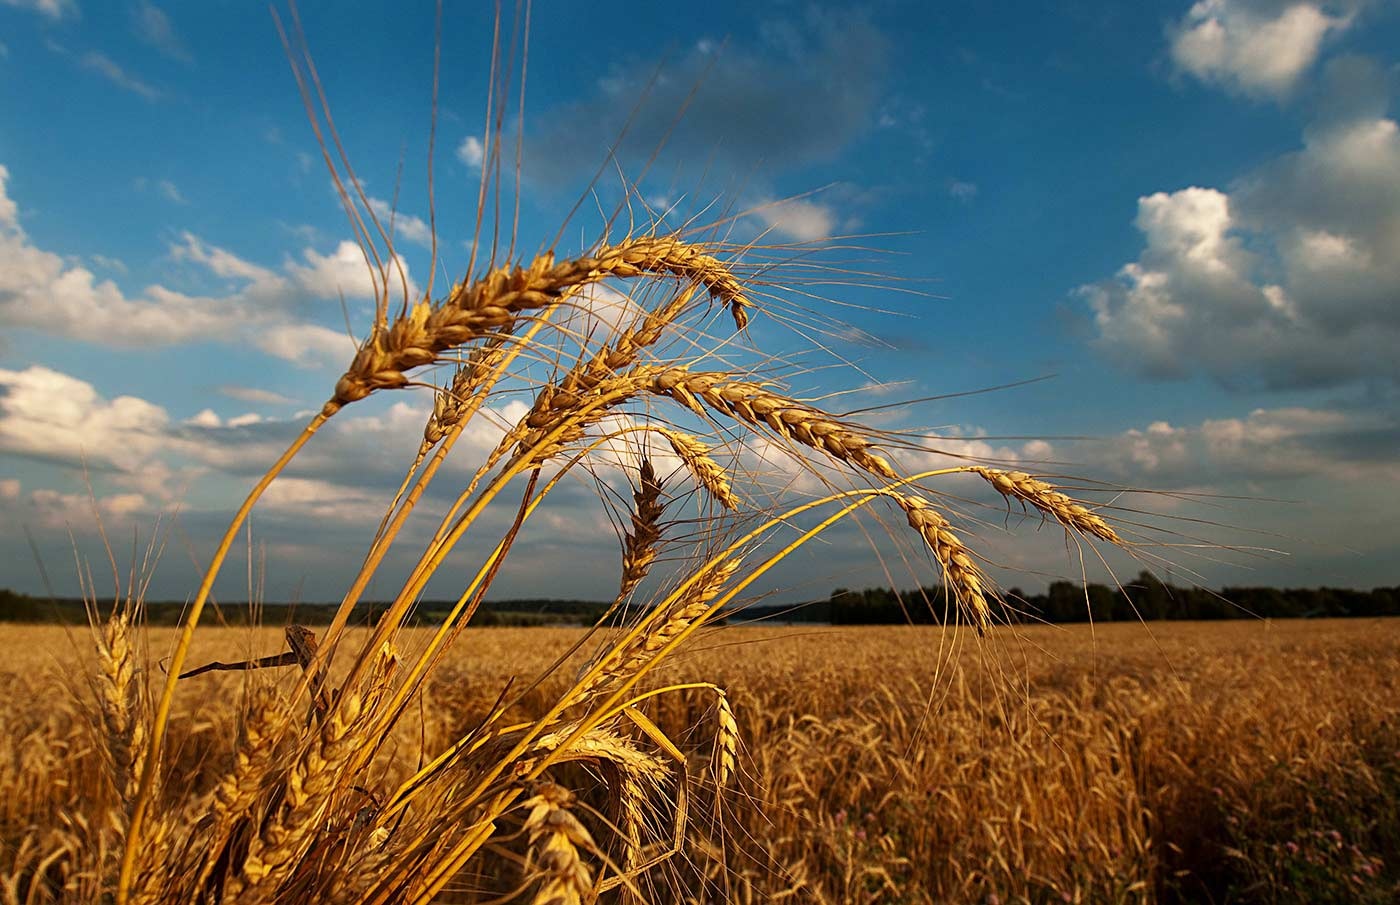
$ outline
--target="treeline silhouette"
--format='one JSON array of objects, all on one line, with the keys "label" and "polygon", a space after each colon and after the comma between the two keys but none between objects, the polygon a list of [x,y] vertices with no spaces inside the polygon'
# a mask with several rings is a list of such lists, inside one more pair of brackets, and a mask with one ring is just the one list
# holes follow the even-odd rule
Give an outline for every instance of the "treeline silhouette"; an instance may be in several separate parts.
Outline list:
[{"label": "treeline silhouette", "polygon": [[[1338,588],[1225,587],[1218,591],[1171,585],[1144,571],[1121,587],[1092,583],[1086,586],[1066,581],[1052,582],[1043,594],[1030,594],[1014,587],[1006,593],[1006,602],[1016,621],[1062,623],[1156,620],[1214,620],[1244,618],[1376,617],[1400,615],[1400,587],[1379,587],[1368,591]],[[885,587],[857,591],[842,588],[833,591],[821,620],[836,624],[883,624],[944,622],[947,616],[947,597],[939,587],[897,593]]]},{"label": "treeline silhouette", "polygon": [[[513,626],[592,624],[606,609],[606,603],[569,599],[518,599],[498,602],[485,601],[471,623],[477,626]],[[265,625],[296,623],[310,626],[329,625],[339,605],[335,603],[312,603],[265,604],[259,613],[243,603],[207,607],[200,624],[243,626],[255,621]],[[0,588],[0,622],[27,623],[86,624],[87,611],[81,599],[36,597]],[[153,625],[176,625],[182,622],[186,604],[175,601],[152,601],[144,605],[146,623]],[[456,601],[425,601],[416,606],[407,621],[408,625],[437,625],[449,614]],[[388,607],[387,602],[361,602],[355,608],[350,621],[352,625],[374,625]],[[112,600],[98,600],[95,607],[99,614],[111,612]]]},{"label": "treeline silhouette", "polygon": [[[1056,581],[1039,595],[1012,588],[1005,597],[1014,621],[1059,623],[1257,618],[1375,617],[1400,615],[1400,587],[1380,587],[1368,591],[1337,588],[1226,587],[1219,591],[1166,584],[1145,571],[1121,587]],[[787,605],[739,607],[727,613],[729,623],[796,622],[843,625],[876,624],[940,624],[948,621],[948,598],[940,586],[896,592],[891,588],[835,589],[828,599]],[[591,625],[608,609],[605,602],[570,599],[518,599],[485,602],[472,621],[475,626]],[[311,626],[329,624],[338,606],[334,603],[268,604],[258,617],[245,603],[210,608],[201,620],[205,624],[247,625],[256,619],[267,626],[295,622]],[[39,598],[0,588],[0,622],[84,624],[88,618],[82,600]],[[437,625],[450,613],[452,601],[421,601],[413,611],[407,624]],[[153,602],[146,604],[146,621],[153,625],[175,625],[181,621],[185,606],[182,602]],[[356,607],[350,624],[374,624],[389,606],[383,602],[362,602]],[[111,601],[98,601],[98,612],[110,611]]]}]

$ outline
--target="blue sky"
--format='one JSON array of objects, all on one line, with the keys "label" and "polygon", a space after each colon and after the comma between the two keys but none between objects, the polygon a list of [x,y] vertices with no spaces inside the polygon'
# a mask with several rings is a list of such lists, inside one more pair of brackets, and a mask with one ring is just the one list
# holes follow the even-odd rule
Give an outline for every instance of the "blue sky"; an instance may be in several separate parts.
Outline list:
[{"label": "blue sky", "polygon": [[[549,241],[631,115],[618,163],[648,202],[678,211],[748,212],[731,235],[793,242],[862,233],[887,287],[827,286],[831,313],[884,344],[832,341],[832,350],[895,388],[850,397],[850,408],[1050,377],[1030,386],[882,412],[881,426],[957,433],[961,448],[1038,471],[1076,472],[1125,485],[1250,499],[1196,503],[1148,498],[1171,515],[1225,522],[1214,541],[1276,548],[1270,557],[1169,555],[1209,584],[1372,585],[1400,583],[1400,354],[1400,137],[1395,118],[1400,12],[1392,2],[1203,2],[962,4],[537,4],[530,27],[520,234],[527,253]],[[363,333],[367,278],[322,162],[272,19],[259,4],[0,0],[0,459],[0,586],[41,591],[30,536],[58,593],[75,592],[69,526],[86,556],[94,553],[83,461],[109,530],[124,538],[179,510],[152,592],[180,598],[242,491],[325,396],[352,354],[339,296]],[[398,250],[417,286],[429,272],[426,173],[435,13],[430,4],[303,4],[306,36],[355,169],[381,212],[398,204]],[[254,519],[270,599],[336,597],[399,477],[431,402],[425,393],[403,393],[352,410]],[[435,180],[442,277],[464,276],[475,209],[492,25],[490,4],[446,5]],[[526,552],[570,554],[571,566],[508,568],[500,594],[604,597],[615,580],[611,527],[579,486],[524,544]],[[1004,583],[1032,587],[1081,569],[1058,533],[990,516],[977,532]],[[885,581],[856,533],[820,563],[775,576],[789,596]],[[770,352],[789,355],[802,339],[761,316],[747,340]],[[793,389],[814,395],[864,383],[860,371],[802,374]],[[578,251],[602,225],[591,201],[571,223],[559,251]],[[596,188],[600,205],[616,203],[619,183],[609,172]],[[663,152],[642,175],[650,151],[669,133]]]}]

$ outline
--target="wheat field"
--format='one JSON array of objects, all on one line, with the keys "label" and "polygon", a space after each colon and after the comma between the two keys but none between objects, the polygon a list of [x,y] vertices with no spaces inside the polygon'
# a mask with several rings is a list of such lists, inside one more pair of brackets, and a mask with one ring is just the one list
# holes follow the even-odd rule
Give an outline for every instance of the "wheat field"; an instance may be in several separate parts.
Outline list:
[{"label": "wheat field", "polygon": [[[833,372],[822,337],[850,335],[839,311],[847,287],[908,289],[880,276],[878,253],[859,235],[781,244],[721,204],[679,219],[649,207],[626,174],[604,203],[597,176],[551,237],[517,235],[521,173],[506,132],[518,45],[494,40],[473,236],[438,237],[428,167],[432,245],[426,287],[410,284],[395,246],[395,223],[352,170],[294,7],[278,27],[314,133],[373,285],[350,357],[231,514],[220,540],[198,554],[201,575],[175,628],[149,628],[144,594],[170,535],[158,531],[120,567],[97,513],[74,537],[101,537],[106,555],[77,556],[88,627],[7,627],[0,648],[0,903],[154,905],[726,903],[1391,902],[1400,894],[1398,636],[1389,622],[1217,624],[1060,629],[1019,625],[1015,599],[997,587],[1007,559],[986,537],[1046,528],[1063,537],[1067,564],[1191,569],[1199,557],[1273,552],[1210,537],[1219,525],[1176,513],[1192,493],[1154,494],[888,421],[894,403],[849,410],[831,375],[868,390],[894,389],[849,365]],[[254,632],[216,626],[215,584],[247,544],[250,598],[256,598],[250,516],[277,480],[334,457],[332,419],[363,402],[413,394],[427,412],[418,443],[325,627],[281,626],[271,606]],[[617,531],[616,596],[590,629],[481,629],[471,624],[519,539],[580,486]],[[800,549],[854,537],[858,526],[873,557],[913,578],[940,627],[867,630],[742,628],[722,624],[733,609],[779,590],[773,573]],[[435,610],[421,607],[435,576],[456,598]],[[357,625],[372,589],[387,595],[372,626]]]},{"label": "wheat field", "polygon": [[[930,628],[712,628],[655,678],[658,683],[716,682],[727,691],[738,741],[735,779],[720,797],[697,788],[681,854],[642,875],[640,888],[603,895],[681,902],[1391,902],[1400,887],[1400,631],[1386,620],[1001,628],[980,639],[971,631]],[[51,626],[7,629],[0,673],[4,685],[0,833],[5,902],[47,901],[81,885],[97,854],[87,847],[109,801],[99,686],[84,679],[100,666],[89,635]],[[394,739],[394,761],[403,771],[450,744],[492,712],[504,682],[527,683],[580,637],[576,629],[468,629],[415,704],[422,732]],[[211,795],[234,761],[244,700],[295,685],[292,675],[263,672],[205,674],[173,714],[168,799]],[[701,774],[722,754],[714,732],[718,702],[707,686],[653,698],[644,709]],[[573,813],[597,849],[582,856],[591,866],[624,856],[612,769],[585,758],[568,774]],[[453,878],[441,901],[485,902],[510,893],[528,867],[499,852]],[[200,661],[276,653],[283,648],[280,629],[202,631],[191,658]],[[536,718],[570,681],[567,668],[515,702],[507,720]],[[665,845],[677,815],[656,799],[637,813],[653,849]],[[150,649],[164,655],[175,633],[153,628]],[[409,629],[401,642],[407,651],[427,642],[427,632]],[[158,661],[137,671],[158,678]]]}]

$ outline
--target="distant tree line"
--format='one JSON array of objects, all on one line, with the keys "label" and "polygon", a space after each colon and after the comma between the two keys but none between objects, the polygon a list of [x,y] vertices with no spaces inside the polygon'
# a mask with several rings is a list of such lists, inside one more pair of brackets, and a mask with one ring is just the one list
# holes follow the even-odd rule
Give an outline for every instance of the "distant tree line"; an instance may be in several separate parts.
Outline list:
[{"label": "distant tree line", "polygon": [[[1218,591],[1167,584],[1144,571],[1121,588],[1094,583],[1085,586],[1066,581],[1053,582],[1042,594],[1030,594],[1014,587],[1004,596],[1017,621],[1060,623],[1154,620],[1211,620],[1247,618],[1373,617],[1400,615],[1400,587],[1357,590],[1336,588],[1282,589],[1267,587],[1227,587]],[[940,586],[896,592],[891,588],[835,589],[828,599],[790,605],[735,608],[726,614],[731,625],[766,621],[842,624],[942,624],[948,620],[948,597]],[[471,622],[475,626],[592,625],[608,607],[604,602],[569,599],[518,599],[485,602]],[[87,613],[81,600],[40,598],[0,588],[0,622],[83,624]],[[269,626],[294,622],[311,626],[329,624],[338,606],[334,603],[266,604],[258,621]],[[203,624],[246,625],[256,617],[245,603],[206,609]],[[180,602],[153,602],[146,604],[146,621],[154,626],[179,624],[186,606]],[[450,613],[453,601],[421,601],[414,609],[407,624],[438,624]],[[357,605],[350,624],[375,624],[389,605],[384,602],[363,602]],[[99,613],[111,610],[111,601],[98,601]]]},{"label": "distant tree line", "polygon": [[[1043,594],[1030,594],[1014,587],[1005,594],[1007,604],[1021,622],[1075,623],[1132,620],[1213,620],[1243,618],[1375,617],[1400,615],[1400,587],[1383,587],[1367,590],[1328,588],[1225,587],[1218,591],[1167,584],[1145,571],[1120,588],[1094,583],[1083,585],[1067,581],[1052,582]],[[835,624],[943,623],[947,616],[948,598],[940,587],[897,592],[887,588],[872,588],[859,591],[842,588],[835,590],[824,608],[823,620]]]},{"label": "distant tree line", "polygon": [[[568,624],[592,624],[606,609],[606,603],[569,599],[519,599],[484,603],[471,622],[478,626]],[[330,624],[339,604],[315,602],[310,603],[268,604],[255,610],[241,603],[206,608],[200,624],[243,626],[255,621],[265,625],[301,624],[311,626]],[[0,622],[25,623],[85,624],[87,617],[86,607],[80,599],[36,597],[0,588]],[[175,601],[152,601],[144,605],[146,623],[153,625],[175,625],[181,623],[186,604]],[[456,601],[419,601],[406,623],[411,625],[439,624],[450,612]],[[350,621],[352,625],[374,625],[388,608],[388,602],[368,601],[356,605]],[[110,612],[113,605],[111,600],[98,600],[95,607],[99,614]]]}]

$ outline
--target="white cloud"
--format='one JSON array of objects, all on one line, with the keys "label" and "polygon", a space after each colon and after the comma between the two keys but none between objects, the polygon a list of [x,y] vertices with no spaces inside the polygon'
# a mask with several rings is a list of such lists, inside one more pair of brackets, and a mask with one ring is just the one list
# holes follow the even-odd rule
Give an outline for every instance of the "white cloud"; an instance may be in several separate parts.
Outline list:
[{"label": "white cloud", "polygon": [[374,524],[383,516],[388,500],[383,494],[328,481],[310,478],[282,477],[270,486],[260,502],[263,509],[294,517],[300,523],[331,521],[352,524]]},{"label": "white cloud", "polygon": [[223,423],[222,419],[211,409],[205,408],[185,422],[198,427],[216,428],[221,427]]},{"label": "white cloud", "polygon": [[9,177],[9,169],[0,163],[0,227],[10,230],[18,229],[18,210],[16,202],[9,197],[7,184]]},{"label": "white cloud", "polygon": [[209,245],[192,233],[185,231],[180,234],[180,240],[169,245],[169,252],[174,259],[191,261],[201,265],[217,276],[248,281],[255,284],[274,284],[279,278],[271,270],[251,263],[224,249]]},{"label": "white cloud", "polygon": [[[377,293],[378,277],[371,272],[361,248],[352,241],[342,240],[331,254],[323,255],[311,248],[302,251],[302,263],[290,262],[285,266],[289,276],[302,290],[316,298],[333,299],[342,295],[354,298],[373,298]],[[416,299],[420,292],[408,271],[408,264],[397,254],[389,263],[388,285],[391,298],[397,299],[402,293],[401,272],[407,279],[407,290],[410,298]]]},{"label": "white cloud", "polygon": [[76,18],[79,14],[79,10],[75,0],[0,0],[8,6],[31,10],[55,21],[60,20],[71,15]]},{"label": "white cloud", "polygon": [[[0,542],[24,544],[18,526],[29,525],[46,560],[72,556],[65,526],[72,525],[81,545],[95,539],[90,502],[76,467],[86,452],[91,482],[101,516],[149,529],[160,510],[178,509],[182,532],[200,554],[207,552],[247,487],[300,430],[305,413],[284,421],[223,413],[215,406],[179,421],[160,406],[132,397],[107,398],[88,382],[43,367],[0,373],[0,526]],[[387,409],[372,402],[336,417],[269,490],[251,521],[255,538],[274,552],[287,543],[301,545],[294,559],[268,560],[270,597],[291,593],[291,575],[305,574],[321,594],[335,593],[357,550],[362,551],[416,450],[430,405],[426,392],[395,393]],[[514,423],[527,412],[527,403],[517,400],[474,419],[458,443],[441,488],[424,499],[406,533],[403,558],[411,557],[461,485],[451,478],[472,470],[503,435],[502,423]],[[575,538],[596,544],[611,533],[591,490],[567,482],[552,497],[548,511],[540,511],[542,527],[567,526]],[[179,562],[164,564],[157,577],[165,594],[182,592]],[[506,505],[490,512],[481,524],[488,530],[504,530],[514,506]],[[589,577],[601,587],[614,579],[605,566]]]},{"label": "white cloud", "polygon": [[227,397],[250,403],[260,403],[272,405],[293,405],[294,400],[282,394],[264,389],[233,385],[219,386],[219,392]]},{"label": "white cloud", "polygon": [[27,512],[41,528],[52,531],[91,525],[94,520],[94,511],[110,532],[113,523],[149,514],[147,499],[139,493],[98,494],[95,498],[85,494],[60,492],[52,489],[41,488],[30,492]]},{"label": "white cloud", "polygon": [[1354,20],[1354,14],[1329,15],[1320,3],[1300,2],[1259,4],[1236,0],[1199,0],[1170,31],[1170,52],[1178,67],[1204,81],[1212,81],[1249,95],[1283,96],[1289,92],[1300,77],[1316,60],[1321,44],[1328,35],[1346,30]]},{"label": "white cloud", "polygon": [[1288,406],[1256,409],[1241,417],[1207,419],[1193,425],[1173,425],[1163,420],[1126,431],[1102,441],[1081,441],[1056,448],[1055,455],[1084,465],[1083,471],[1141,486],[1165,489],[1203,485],[1228,492],[1241,492],[1270,483],[1323,477],[1330,481],[1373,481],[1400,478],[1400,465],[1392,455],[1400,438],[1400,424],[1393,416],[1376,410]]},{"label": "white cloud", "polygon": [[811,242],[829,238],[835,233],[837,216],[831,207],[811,201],[799,199],[787,201],[768,202],[754,211],[754,215],[768,228],[800,242]]},{"label": "white cloud", "polygon": [[[234,284],[224,295],[205,297],[182,293],[157,284],[146,287],[139,296],[128,296],[113,280],[99,280],[92,271],[32,244],[20,225],[18,207],[6,191],[9,171],[0,165],[0,326],[33,330],[70,339],[105,345],[143,346],[213,341],[251,345],[296,362],[345,361],[349,344],[343,334],[295,316],[297,311],[312,312],[312,300],[369,297],[375,287],[357,246],[344,241],[328,256],[306,248],[300,263],[288,260],[280,273],[248,261],[185,231],[169,248],[175,261],[185,261]],[[393,272],[389,283],[391,299],[399,294],[398,273]],[[409,278],[409,292],[416,296],[418,289]]]},{"label": "white cloud", "polygon": [[136,397],[120,396],[109,400],[102,398],[91,384],[37,364],[22,371],[0,370],[0,450],[14,454],[77,463],[83,461],[128,470],[136,468],[159,448],[170,419],[162,408]]},{"label": "white cloud", "polygon": [[467,167],[480,168],[484,158],[484,149],[482,141],[474,136],[466,136],[457,149],[457,156]]},{"label": "white cloud", "polygon": [[356,350],[354,342],[345,334],[319,325],[302,323],[289,323],[270,327],[255,334],[253,339],[258,348],[275,357],[310,367],[322,365],[342,366],[349,363]]},{"label": "white cloud", "polygon": [[573,298],[571,311],[559,322],[562,328],[577,336],[596,338],[611,335],[634,321],[644,310],[632,297],[603,284],[596,284],[586,288]]},{"label": "white cloud", "polygon": [[141,40],[167,56],[182,62],[191,62],[192,57],[183,39],[176,30],[168,15],[149,0],[142,0],[131,11],[133,31]]},{"label": "white cloud", "polygon": [[178,187],[171,180],[163,179],[156,183],[157,189],[166,199],[178,204],[187,204],[188,202]]},{"label": "white cloud", "polygon": [[145,298],[131,300],[111,280],[99,280],[85,267],[67,265],[60,256],[32,246],[19,228],[0,230],[0,322],[12,327],[25,327],[89,342],[137,345],[183,342],[228,331],[238,324],[236,313],[153,286],[147,289]]},{"label": "white cloud", "polygon": [[1181,376],[1202,371],[1226,383],[1255,383],[1270,386],[1319,386],[1367,378],[1400,379],[1400,309],[1394,302],[1400,295],[1400,131],[1391,119],[1364,117],[1309,130],[1301,151],[1281,157],[1239,181],[1231,191],[1196,187],[1141,197],[1136,224],[1147,242],[1141,256],[1121,269],[1115,279],[1079,288],[1092,309],[1100,347],[1130,367],[1154,376]]},{"label": "white cloud", "polygon": [[425,247],[430,247],[432,243],[432,235],[430,225],[420,218],[405,214],[401,211],[395,211],[390,203],[381,199],[370,197],[369,206],[383,229],[396,238],[402,238]]},{"label": "white cloud", "polygon": [[160,91],[139,78],[130,74],[113,60],[100,52],[91,51],[84,54],[79,61],[82,67],[98,73],[116,85],[126,90],[139,95],[147,100],[154,100],[162,96]]},{"label": "white cloud", "polygon": [[949,184],[948,190],[950,195],[956,199],[962,201],[970,201],[976,197],[979,190],[977,184],[967,181],[954,179]]},{"label": "white cloud", "polygon": [[[22,370],[0,370],[0,453],[64,465],[89,464],[94,470],[117,474],[126,487],[159,486],[144,477],[191,473],[203,469],[245,475],[270,463],[300,427],[295,415],[291,421],[272,420],[251,412],[224,417],[211,407],[178,422],[162,406],[134,396],[105,397],[92,383],[37,364]],[[342,416],[325,429],[332,442],[299,458],[296,469],[318,470],[323,478],[339,473],[349,485],[364,480],[379,486],[397,482],[403,466],[417,448],[428,408],[399,402],[386,413]],[[501,432],[493,427],[479,439],[499,439]]]}]

